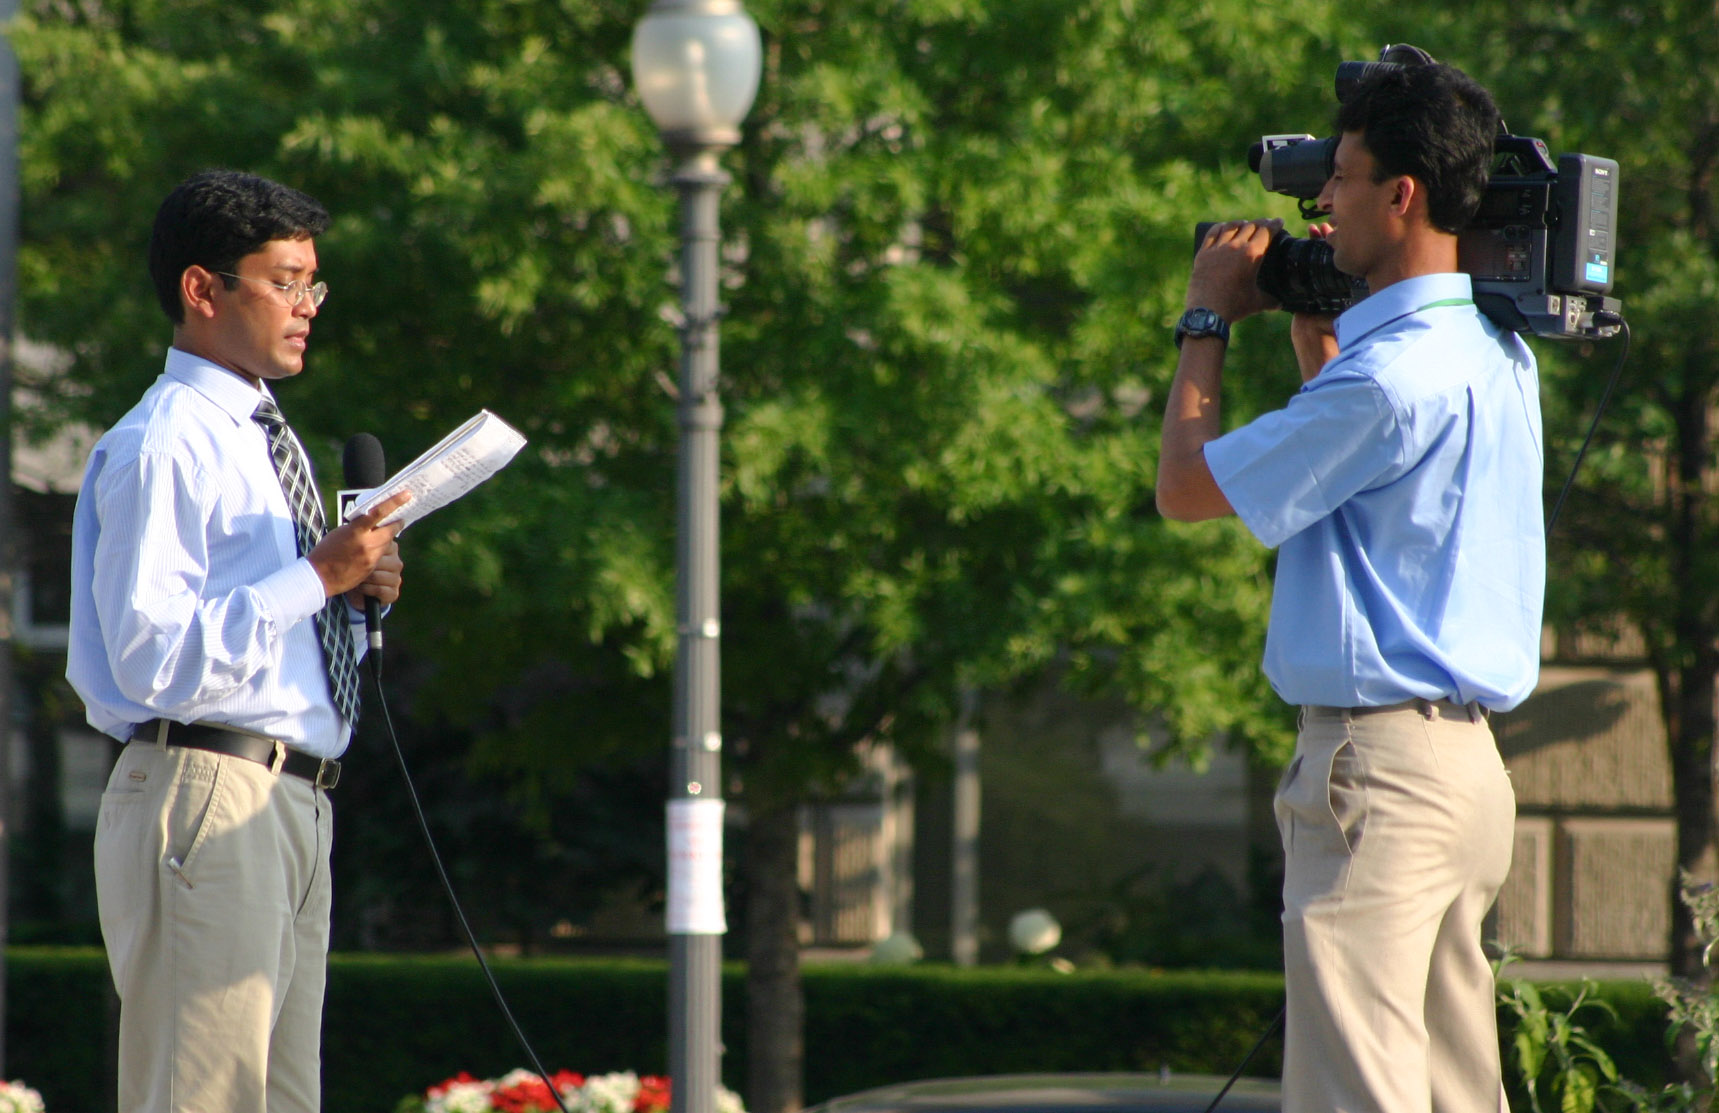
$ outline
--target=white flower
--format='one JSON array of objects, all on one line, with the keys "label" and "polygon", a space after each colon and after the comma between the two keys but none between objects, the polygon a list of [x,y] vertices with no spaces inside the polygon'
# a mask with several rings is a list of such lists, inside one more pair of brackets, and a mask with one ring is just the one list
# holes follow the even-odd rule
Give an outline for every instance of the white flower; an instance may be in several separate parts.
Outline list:
[{"label": "white flower", "polygon": [[425,1108],[427,1113],[491,1113],[490,1096],[493,1090],[493,1083],[487,1081],[451,1082],[441,1095],[427,1100]]},{"label": "white flower", "polygon": [[[580,1087],[565,1082],[559,1089],[571,1113],[631,1113],[644,1087],[643,1081],[635,1072],[614,1072],[587,1078]],[[423,1101],[424,1113],[494,1113],[493,1094],[539,1077],[534,1071],[517,1069],[497,1079],[486,1080],[452,1081],[433,1088]],[[742,1100],[736,1093],[718,1085],[715,1094],[715,1113],[746,1113]],[[0,1113],[45,1113],[40,1104],[15,1106],[6,1103],[4,1084],[0,1082]]]},{"label": "white flower", "polygon": [[587,1113],[631,1113],[640,1085],[638,1076],[632,1072],[615,1072],[588,1078],[581,1094],[581,1109]]},{"label": "white flower", "polygon": [[0,1081],[0,1113],[45,1113],[45,1105],[39,1093],[19,1082],[8,1082]]}]

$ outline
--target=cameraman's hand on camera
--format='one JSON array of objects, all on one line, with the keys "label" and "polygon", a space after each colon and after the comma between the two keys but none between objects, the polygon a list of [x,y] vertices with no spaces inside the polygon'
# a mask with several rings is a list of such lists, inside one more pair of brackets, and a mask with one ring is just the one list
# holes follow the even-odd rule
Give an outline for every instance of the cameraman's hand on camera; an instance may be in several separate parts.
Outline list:
[{"label": "cameraman's hand on camera", "polygon": [[[1330,314],[1297,313],[1292,316],[1291,338],[1303,382],[1310,381],[1339,351],[1334,328],[1335,316]],[[1329,222],[1309,226],[1309,237],[1315,239],[1325,239],[1334,228]]]},{"label": "cameraman's hand on camera", "polygon": [[[1226,344],[1214,340],[1194,340],[1182,345],[1166,404],[1156,484],[1156,505],[1161,514],[1174,520],[1199,521],[1234,513],[1205,460],[1204,446],[1221,434],[1221,385]],[[1224,222],[1211,227],[1195,258],[1187,290],[1187,308],[1206,308],[1231,324],[1276,305],[1276,301],[1259,289],[1256,276],[1266,250],[1283,225],[1279,220]]]},{"label": "cameraman's hand on camera", "polygon": [[1231,325],[1256,313],[1275,308],[1276,301],[1259,289],[1256,278],[1261,261],[1275,234],[1282,229],[1282,221],[1277,219],[1226,222],[1213,225],[1195,257],[1187,292],[1186,308],[1203,307],[1213,310]]}]

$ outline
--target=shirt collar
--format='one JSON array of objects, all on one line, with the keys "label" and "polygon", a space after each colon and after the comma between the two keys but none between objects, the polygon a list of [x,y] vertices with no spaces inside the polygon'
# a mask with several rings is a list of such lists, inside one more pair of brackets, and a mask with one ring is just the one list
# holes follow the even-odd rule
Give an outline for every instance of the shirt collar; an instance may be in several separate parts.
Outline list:
[{"label": "shirt collar", "polygon": [[1370,295],[1347,310],[1335,320],[1339,350],[1348,350],[1356,341],[1384,325],[1428,307],[1432,303],[1453,299],[1473,300],[1471,278],[1465,273],[1437,273],[1404,279]]},{"label": "shirt collar", "polygon": [[266,385],[256,388],[234,372],[219,366],[201,357],[177,348],[169,348],[164,375],[198,392],[239,423],[249,423],[261,399],[273,397]]}]

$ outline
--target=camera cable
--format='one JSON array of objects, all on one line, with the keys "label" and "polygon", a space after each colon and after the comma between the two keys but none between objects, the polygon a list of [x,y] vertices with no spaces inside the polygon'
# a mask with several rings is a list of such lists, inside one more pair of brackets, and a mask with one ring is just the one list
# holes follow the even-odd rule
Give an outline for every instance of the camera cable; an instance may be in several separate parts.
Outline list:
[{"label": "camera cable", "polygon": [[1214,1113],[1219,1104],[1245,1071],[1255,1055],[1267,1041],[1283,1027],[1286,1018],[1287,1004],[1281,1007],[1273,1020],[1246,1055],[1206,1108],[1204,1113]]},{"label": "camera cable", "polygon": [[461,905],[435,842],[392,720],[382,683],[381,654],[380,649],[372,649],[366,656],[382,716],[410,803],[432,861],[451,907],[499,1008],[535,1072],[547,1087],[549,1094],[562,1113],[570,1113],[569,1108],[536,1053],[508,1004]]},{"label": "camera cable", "polygon": [[1607,312],[1595,315],[1596,325],[1614,325],[1622,331],[1623,344],[1612,372],[1604,387],[1585,436],[1579,447],[1569,472],[1549,514],[1545,529],[1546,536],[1550,535],[1565,501],[1570,493],[1582,462],[1591,444],[1614,389],[1619,381],[1631,347],[1631,334],[1628,324],[1620,315]]}]

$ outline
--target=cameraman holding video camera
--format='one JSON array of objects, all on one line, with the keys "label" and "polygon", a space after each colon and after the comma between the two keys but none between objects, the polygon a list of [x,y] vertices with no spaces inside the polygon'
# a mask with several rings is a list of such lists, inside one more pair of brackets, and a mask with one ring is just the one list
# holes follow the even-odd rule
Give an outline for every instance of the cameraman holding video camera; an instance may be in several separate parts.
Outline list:
[{"label": "cameraman holding video camera", "polygon": [[1280,551],[1263,668],[1279,696],[1301,707],[1297,747],[1274,804],[1285,851],[1284,934],[1288,1007],[1283,1083],[1285,1113],[1496,1113],[1504,1107],[1491,971],[1480,928],[1510,866],[1515,801],[1487,716],[1519,705],[1537,682],[1544,575],[1541,429],[1536,361],[1520,338],[1481,315],[1457,263],[1457,234],[1475,213],[1487,184],[1500,116],[1488,92],[1457,69],[1434,63],[1376,69],[1340,103],[1333,170],[1317,202],[1331,220],[1312,231],[1331,245],[1338,270],[1365,279],[1371,294],[1335,318],[1298,313],[1291,334],[1304,385],[1285,406],[1225,435],[1220,422],[1221,377],[1231,324],[1277,304],[1255,282],[1261,259],[1280,221],[1231,222],[1213,227],[1196,256],[1176,340],[1181,351],[1163,425],[1156,503],[1165,517],[1194,522],[1235,513],[1261,542]]}]

